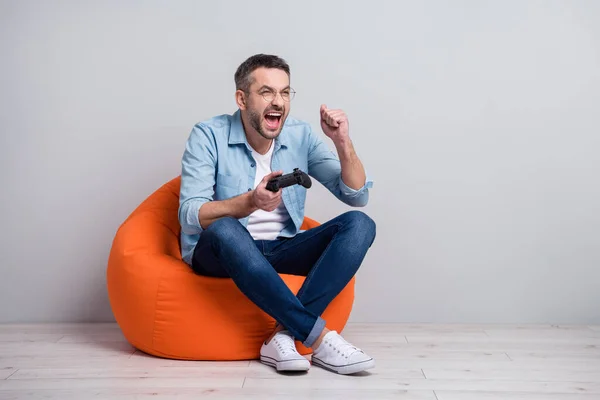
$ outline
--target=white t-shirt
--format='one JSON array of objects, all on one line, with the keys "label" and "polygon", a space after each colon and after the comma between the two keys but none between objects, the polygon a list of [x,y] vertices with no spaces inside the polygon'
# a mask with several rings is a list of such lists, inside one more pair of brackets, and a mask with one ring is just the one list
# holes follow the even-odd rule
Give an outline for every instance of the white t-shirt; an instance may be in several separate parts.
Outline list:
[{"label": "white t-shirt", "polygon": [[[278,207],[270,213],[260,209],[250,214],[247,226],[247,229],[255,240],[275,240],[281,231],[287,224],[290,218],[289,214],[286,209],[282,199]],[[271,163],[274,145],[272,140],[271,146],[266,154],[262,155],[252,149],[252,154],[256,162],[256,173],[254,187],[255,189],[265,176],[272,172],[271,167]]]}]

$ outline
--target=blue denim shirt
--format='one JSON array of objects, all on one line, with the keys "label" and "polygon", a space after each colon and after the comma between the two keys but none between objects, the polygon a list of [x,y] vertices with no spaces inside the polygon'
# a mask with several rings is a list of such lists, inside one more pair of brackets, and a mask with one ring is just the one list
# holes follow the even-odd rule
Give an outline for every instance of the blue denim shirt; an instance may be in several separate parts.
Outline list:
[{"label": "blue denim shirt", "polygon": [[[181,227],[181,248],[183,260],[190,265],[194,249],[203,230],[199,221],[199,209],[206,202],[216,200],[224,200],[254,189],[256,165],[251,153],[251,148],[247,141],[239,110],[232,115],[221,115],[195,125],[188,138],[182,160],[181,186],[178,216]],[[374,184],[368,178],[364,186],[358,190],[348,187],[341,179],[341,165],[339,159],[313,131],[308,123],[288,117],[280,134],[275,140],[271,167],[273,171],[282,170],[284,174],[292,172],[295,167],[307,173],[322,184],[341,201],[351,206],[360,207],[368,203],[368,189]],[[283,189],[282,199],[291,219],[280,233],[279,237],[292,237],[297,234],[303,221],[307,189],[300,185],[294,185]],[[248,222],[248,217],[238,220],[246,227]]]}]

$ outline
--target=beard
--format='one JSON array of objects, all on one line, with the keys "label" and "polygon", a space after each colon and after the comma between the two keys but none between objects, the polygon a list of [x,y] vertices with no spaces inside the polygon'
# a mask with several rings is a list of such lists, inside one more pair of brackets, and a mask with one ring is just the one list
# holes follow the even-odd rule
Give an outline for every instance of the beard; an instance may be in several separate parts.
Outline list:
[{"label": "beard", "polygon": [[275,132],[268,132],[264,130],[262,124],[263,114],[258,113],[254,110],[248,110],[248,117],[250,124],[263,138],[268,139],[273,139],[277,137],[280,133],[283,127],[284,122],[285,110],[284,108],[270,108],[267,112],[277,111],[282,113],[282,115],[279,127]]}]

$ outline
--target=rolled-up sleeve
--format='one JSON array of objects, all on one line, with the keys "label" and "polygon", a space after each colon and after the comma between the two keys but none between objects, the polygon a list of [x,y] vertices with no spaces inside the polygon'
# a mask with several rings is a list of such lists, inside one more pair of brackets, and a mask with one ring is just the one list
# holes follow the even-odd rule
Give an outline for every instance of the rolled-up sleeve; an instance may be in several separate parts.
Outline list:
[{"label": "rolled-up sleeve", "polygon": [[191,235],[200,234],[203,229],[200,224],[199,217],[199,211],[202,205],[213,200],[214,193],[216,158],[216,148],[212,131],[198,123],[193,129],[187,141],[182,159],[181,183],[178,216],[183,233]]},{"label": "rolled-up sleeve", "polygon": [[373,182],[368,175],[364,185],[358,189],[351,188],[345,184],[342,178],[341,162],[336,154],[328,148],[324,141],[319,138],[315,133],[309,130],[308,137],[309,142],[308,165],[308,174],[316,179],[322,184],[335,196],[341,201],[348,205],[355,207],[362,207],[367,205],[369,197],[369,188],[373,187]]},{"label": "rolled-up sleeve", "polygon": [[349,187],[345,183],[340,175],[339,184],[340,188],[343,197],[347,199],[346,203],[356,207],[367,206],[369,193],[368,189],[373,186],[373,181],[366,174],[366,182],[362,187],[357,190]]}]

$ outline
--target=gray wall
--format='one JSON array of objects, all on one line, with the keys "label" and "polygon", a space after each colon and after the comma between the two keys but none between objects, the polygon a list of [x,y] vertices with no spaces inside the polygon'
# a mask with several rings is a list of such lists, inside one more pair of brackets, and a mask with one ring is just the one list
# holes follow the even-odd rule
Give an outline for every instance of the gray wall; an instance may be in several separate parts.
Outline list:
[{"label": "gray wall", "polygon": [[[375,182],[370,203],[365,209],[378,223],[378,237],[360,272],[352,321],[600,323],[600,4],[594,1],[406,1],[402,2],[162,1],[129,2],[23,1],[0,1],[0,146],[0,236],[0,322],[113,320],[105,289],[106,262],[113,235],[124,218],[152,191],[179,173],[183,146],[194,123],[214,115],[235,112],[233,74],[240,61],[259,51],[281,54],[292,66],[292,84],[298,92],[292,114],[317,125],[320,103],[347,110],[355,146]],[[319,186],[310,191],[306,214],[323,221],[348,209]]]}]

